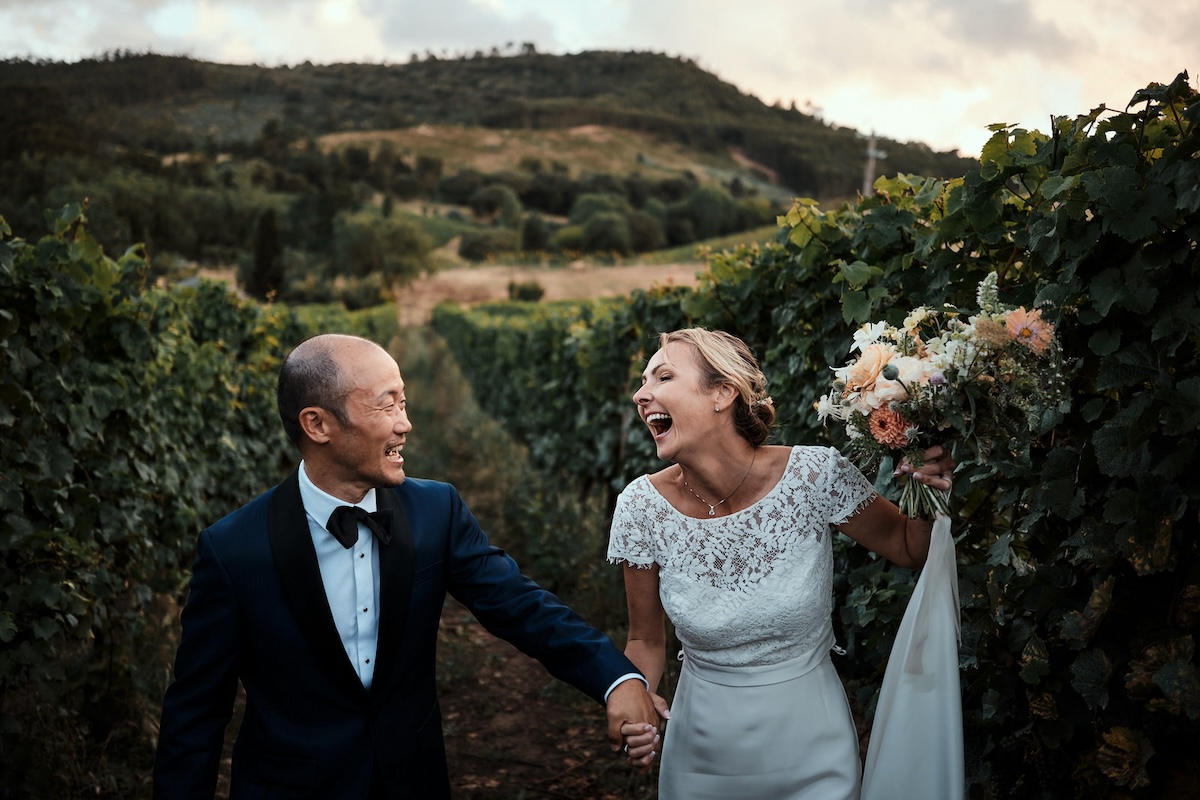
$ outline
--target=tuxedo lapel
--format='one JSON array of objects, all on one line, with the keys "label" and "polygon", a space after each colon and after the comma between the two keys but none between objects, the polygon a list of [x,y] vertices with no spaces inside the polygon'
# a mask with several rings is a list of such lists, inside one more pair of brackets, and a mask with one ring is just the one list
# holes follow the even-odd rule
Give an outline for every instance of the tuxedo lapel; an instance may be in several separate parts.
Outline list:
[{"label": "tuxedo lapel", "polygon": [[386,682],[388,671],[394,667],[399,656],[401,643],[410,606],[415,564],[415,543],[411,527],[398,496],[393,489],[378,488],[376,492],[377,509],[391,511],[391,544],[379,547],[380,614],[377,650],[377,666],[374,672],[373,689]]},{"label": "tuxedo lapel", "polygon": [[294,472],[271,493],[268,516],[269,539],[276,567],[285,596],[312,654],[314,660],[335,685],[354,687],[361,693],[363,686],[346,655],[329,606],[299,489],[298,472]]}]

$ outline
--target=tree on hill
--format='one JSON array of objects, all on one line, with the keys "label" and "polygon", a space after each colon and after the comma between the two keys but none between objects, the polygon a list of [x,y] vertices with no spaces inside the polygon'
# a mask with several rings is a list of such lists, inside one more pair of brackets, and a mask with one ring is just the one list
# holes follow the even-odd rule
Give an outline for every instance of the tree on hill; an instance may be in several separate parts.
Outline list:
[{"label": "tree on hill", "polygon": [[250,269],[240,277],[243,288],[248,295],[260,299],[266,299],[279,291],[284,279],[282,252],[276,215],[274,208],[267,208],[259,217],[254,234],[254,251]]}]

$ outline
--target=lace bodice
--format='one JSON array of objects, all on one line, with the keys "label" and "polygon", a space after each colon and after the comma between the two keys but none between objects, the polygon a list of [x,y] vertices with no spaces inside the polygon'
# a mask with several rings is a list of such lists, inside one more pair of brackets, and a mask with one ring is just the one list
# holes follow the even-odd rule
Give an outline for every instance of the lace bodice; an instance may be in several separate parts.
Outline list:
[{"label": "lace bodice", "polygon": [[701,519],[686,516],[673,507],[644,475],[631,482],[618,497],[607,555],[610,561],[644,567],[659,564],[661,601],[685,650],[713,664],[732,667],[773,664],[805,655],[831,635],[832,571],[831,526],[846,521],[876,496],[873,488],[859,470],[831,447],[793,447],[781,480],[758,503],[727,516]]}]

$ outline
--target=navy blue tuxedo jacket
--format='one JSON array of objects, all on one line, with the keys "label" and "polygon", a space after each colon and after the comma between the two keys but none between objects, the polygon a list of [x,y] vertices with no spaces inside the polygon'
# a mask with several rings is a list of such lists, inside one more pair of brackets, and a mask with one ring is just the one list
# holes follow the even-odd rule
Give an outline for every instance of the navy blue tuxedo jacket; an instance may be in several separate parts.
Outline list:
[{"label": "navy blue tuxedo jacket", "polygon": [[371,690],[365,690],[344,651],[327,602],[295,474],[287,480],[205,530],[200,535],[173,680],[165,695],[154,775],[154,798],[209,798],[213,796],[224,732],[231,717],[238,679],[246,690],[246,711],[233,752],[231,798],[367,799],[373,780],[377,797],[426,799],[450,797],[435,679],[435,643],[446,592],[464,604],[488,630],[541,661],[552,674],[599,701],[616,678],[636,670],[605,636],[524,575],[512,559],[490,543],[454,488],[446,483],[408,478],[396,489],[377,489],[378,508],[393,510],[392,543],[380,548],[380,609],[377,660]]}]

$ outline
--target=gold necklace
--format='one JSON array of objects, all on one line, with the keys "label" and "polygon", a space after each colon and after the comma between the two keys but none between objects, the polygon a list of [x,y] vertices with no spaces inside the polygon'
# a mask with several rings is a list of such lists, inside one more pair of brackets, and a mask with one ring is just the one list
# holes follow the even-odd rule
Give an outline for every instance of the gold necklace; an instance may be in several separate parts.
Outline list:
[{"label": "gold necklace", "polygon": [[715,516],[715,511],[717,507],[723,504],[735,494],[742,486],[753,468],[757,454],[757,448],[752,453],[752,459],[751,463],[743,477],[736,487],[724,498],[714,504],[710,503],[695,492],[690,486],[687,481],[686,476],[681,465],[681,475],[684,486],[693,496],[703,504],[709,506],[709,517]]}]

